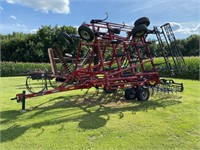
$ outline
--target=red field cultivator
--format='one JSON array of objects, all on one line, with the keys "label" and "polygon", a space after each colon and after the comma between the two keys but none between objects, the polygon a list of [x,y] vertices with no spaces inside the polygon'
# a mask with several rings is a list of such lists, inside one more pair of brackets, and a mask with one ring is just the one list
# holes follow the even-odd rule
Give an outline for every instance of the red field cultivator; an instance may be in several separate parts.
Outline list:
[{"label": "red field cultivator", "polygon": [[[137,98],[140,101],[145,101],[149,99],[150,94],[149,89],[153,89],[153,91],[174,92],[183,92],[183,83],[176,83],[172,80],[160,79],[157,69],[157,66],[162,64],[155,64],[153,54],[149,47],[151,43],[146,41],[147,34],[155,34],[158,40],[165,62],[167,68],[171,73],[178,72],[178,64],[184,63],[184,61],[180,51],[176,47],[176,43],[174,35],[171,29],[170,24],[166,24],[160,27],[156,27],[152,30],[147,29],[150,23],[148,18],[144,17],[135,21],[134,27],[125,24],[121,24],[106,22],[106,18],[102,20],[96,19],[91,20],[90,23],[83,23],[78,29],[78,35],[68,35],[67,33],[63,33],[63,37],[67,42],[69,44],[73,44],[75,39],[79,39],[78,50],[75,57],[70,54],[63,55],[62,50],[58,47],[60,46],[55,44],[50,48],[48,49],[49,57],[52,69],[52,73],[49,73],[40,71],[30,74],[27,78],[26,83],[27,89],[31,94],[21,93],[16,95],[17,102],[22,102],[24,109],[25,107],[25,99],[38,96],[79,89],[89,89],[93,87],[97,89],[102,89],[106,93],[113,93],[120,89],[124,89],[124,95],[125,99],[130,100]],[[169,62],[169,56],[174,61],[173,65]],[[163,45],[166,43],[167,47]],[[51,89],[48,85],[52,87]]]}]

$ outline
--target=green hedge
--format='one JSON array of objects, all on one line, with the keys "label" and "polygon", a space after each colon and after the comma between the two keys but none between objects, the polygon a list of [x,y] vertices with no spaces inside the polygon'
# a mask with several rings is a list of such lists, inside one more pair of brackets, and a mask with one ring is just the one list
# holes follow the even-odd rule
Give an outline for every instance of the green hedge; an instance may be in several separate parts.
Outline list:
[{"label": "green hedge", "polygon": [[0,62],[1,70],[1,75],[2,77],[11,76],[16,76],[27,75],[28,72],[34,71],[39,69],[42,70],[49,70],[50,72],[51,68],[50,64],[46,63],[31,63],[15,62],[17,63],[13,62]]},{"label": "green hedge", "polygon": [[[50,64],[46,63],[28,63],[16,62],[18,63],[10,62],[0,62],[1,68],[1,76],[13,76],[26,75],[28,72],[33,71],[36,69],[47,70],[51,71],[51,67]],[[177,74],[171,77],[179,78],[188,79],[193,79],[198,80],[199,78],[199,73],[200,57],[186,57],[184,58],[185,62],[185,65],[180,67],[180,69],[181,71]],[[160,75],[160,76],[169,77],[170,77],[170,74],[163,64],[161,67],[162,69],[158,71]],[[164,59],[162,58],[155,58],[155,63],[160,63],[164,62]]]}]

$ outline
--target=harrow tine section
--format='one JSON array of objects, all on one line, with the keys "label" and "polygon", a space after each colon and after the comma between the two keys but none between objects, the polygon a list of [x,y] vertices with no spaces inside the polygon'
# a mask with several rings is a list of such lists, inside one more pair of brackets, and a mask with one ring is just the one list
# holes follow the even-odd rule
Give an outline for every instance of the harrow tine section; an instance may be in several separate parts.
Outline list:
[{"label": "harrow tine section", "polygon": [[182,92],[184,90],[183,83],[176,83],[172,80],[161,79],[161,80],[160,84],[155,85],[157,86],[153,86],[151,87],[153,90],[155,94],[155,90],[157,94],[159,92],[168,93],[173,93]]},{"label": "harrow tine section", "polygon": [[[159,28],[154,26],[154,34],[156,35],[158,42],[160,46],[160,49],[162,53],[164,59],[167,67],[171,74],[172,75],[180,73],[181,70],[180,70],[185,63],[183,56],[181,52],[178,48],[177,46],[177,42],[175,36],[169,23],[167,23],[161,26],[160,27],[161,32],[160,33]],[[170,61],[170,59],[171,57],[172,61]]]}]

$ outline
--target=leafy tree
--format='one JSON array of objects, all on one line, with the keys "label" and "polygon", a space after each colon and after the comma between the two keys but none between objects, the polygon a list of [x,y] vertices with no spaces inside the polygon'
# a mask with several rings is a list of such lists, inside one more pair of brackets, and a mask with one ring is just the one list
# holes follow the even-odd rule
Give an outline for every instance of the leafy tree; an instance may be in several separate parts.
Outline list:
[{"label": "leafy tree", "polygon": [[200,39],[200,35],[195,34],[193,35],[192,35],[187,38],[186,38],[185,42],[186,40],[185,49],[185,55],[188,56],[198,56],[199,54],[199,47]]},{"label": "leafy tree", "polygon": [[71,53],[75,54],[77,52],[75,52],[77,48],[77,40],[72,46],[68,46],[64,40],[61,33],[65,32],[69,34],[76,34],[76,28],[75,28],[71,26],[60,26],[62,27],[57,26],[53,27],[49,26],[42,26],[38,31],[36,34],[27,34],[15,32],[11,33],[13,34],[4,35],[0,35],[1,41],[2,57],[0,58],[4,61],[12,61],[33,62],[48,62],[49,60],[47,50],[50,46],[51,48],[56,41],[61,47],[64,53],[65,52]]}]

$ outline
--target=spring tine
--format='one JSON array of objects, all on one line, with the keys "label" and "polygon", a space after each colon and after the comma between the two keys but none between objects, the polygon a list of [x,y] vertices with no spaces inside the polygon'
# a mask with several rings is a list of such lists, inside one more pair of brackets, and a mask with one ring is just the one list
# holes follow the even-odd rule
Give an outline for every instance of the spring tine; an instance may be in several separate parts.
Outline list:
[{"label": "spring tine", "polygon": [[89,90],[88,88],[87,91],[86,90],[85,94],[88,94]]},{"label": "spring tine", "polygon": [[153,97],[154,93],[154,88],[155,87],[151,86],[151,90],[152,90],[151,94]]},{"label": "spring tine", "polygon": [[96,88],[96,95],[100,94],[99,93],[99,89]]}]

